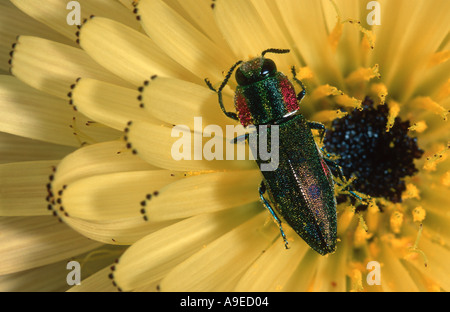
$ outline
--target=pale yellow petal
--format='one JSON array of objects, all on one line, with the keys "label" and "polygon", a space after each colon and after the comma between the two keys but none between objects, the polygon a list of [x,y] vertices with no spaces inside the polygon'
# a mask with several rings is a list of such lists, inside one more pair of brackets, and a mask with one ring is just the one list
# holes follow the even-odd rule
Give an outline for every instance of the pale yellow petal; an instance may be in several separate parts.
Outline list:
[{"label": "pale yellow petal", "polygon": [[66,146],[50,143],[40,141],[0,132],[0,163],[4,163],[24,161],[33,161],[53,159],[61,159],[65,156],[74,151],[73,147]]},{"label": "pale yellow petal", "polygon": [[1,1],[0,6],[0,70],[8,71],[10,67],[8,63],[10,57],[9,53],[13,49],[11,45],[15,42],[18,35],[31,35],[49,39],[71,45],[75,45],[75,42],[68,39],[54,31],[45,25],[31,18],[19,10],[9,1]]},{"label": "pale yellow petal", "polygon": [[259,198],[258,187],[261,182],[261,175],[259,170],[248,170],[246,171],[233,171],[204,174],[187,178],[171,183],[164,187],[158,189],[158,195],[153,198],[147,203],[146,212],[150,221],[156,221],[185,218],[190,216],[222,210],[241,205],[247,204],[253,202],[257,202]]},{"label": "pale yellow petal", "polygon": [[219,28],[214,19],[214,12],[211,7],[211,1],[207,0],[185,0],[181,1],[172,2],[166,2],[175,10],[194,26],[201,31],[206,35],[219,46],[230,54],[232,53]]},{"label": "pale yellow petal", "polygon": [[[379,64],[381,76],[385,83],[389,82],[395,73],[395,65],[398,57],[404,57],[398,53],[400,47],[406,39],[405,35],[411,24],[415,23],[415,19],[413,17],[418,9],[418,5],[411,5],[411,1],[403,0],[396,1],[380,0],[379,2],[381,10],[380,14],[382,27],[374,27],[374,34],[377,39],[377,45],[373,52],[370,55],[370,63]],[[414,3],[418,4],[421,2],[417,1]]]},{"label": "pale yellow petal", "polygon": [[[158,126],[143,122],[136,121],[129,127],[128,140],[131,149],[140,157],[153,165],[172,170],[216,170],[249,169],[254,168],[254,161],[244,158],[247,160],[236,161],[237,155],[232,159],[226,156],[227,150],[232,156],[238,149],[234,144],[218,136],[217,138],[208,138],[201,141],[202,134],[198,133],[194,135],[187,127],[178,127],[170,128],[162,125]],[[207,160],[204,156],[205,145],[212,140],[212,145],[216,146],[218,155],[222,160],[215,159]],[[183,149],[186,148],[187,154],[185,159],[181,158],[177,161],[179,152],[178,145],[182,145]],[[176,154],[176,159],[173,154]]]},{"label": "pale yellow petal", "polygon": [[81,281],[81,285],[76,285],[67,290],[69,292],[118,292],[117,288],[112,284],[111,279],[107,278],[110,271],[110,266],[107,266],[85,279]]},{"label": "pale yellow petal", "polygon": [[142,25],[145,31],[155,43],[182,66],[189,70],[201,79],[208,77],[214,80],[222,80],[221,72],[235,62],[235,59],[229,55],[204,34],[198,30],[176,12],[160,0],[141,0],[137,6]]},{"label": "pale yellow petal", "polygon": [[424,264],[424,259],[419,254],[415,253],[406,259],[408,261],[413,264],[415,268],[419,270],[424,275],[433,280],[439,286],[444,289],[450,289],[450,275],[448,265],[448,259],[450,259],[450,251],[445,247],[440,244],[427,238],[422,235],[419,242],[418,247],[426,256],[428,261],[426,267]]},{"label": "pale yellow petal", "polygon": [[91,119],[123,132],[129,120],[144,120],[148,122],[157,122],[143,112],[139,105],[137,98],[139,95],[139,91],[88,78],[83,78],[78,81],[72,91],[72,96],[73,104],[77,110],[84,114]]},{"label": "pale yellow petal", "polygon": [[306,254],[285,286],[284,290],[288,292],[298,291],[303,292],[307,291],[311,291],[314,284],[317,270],[321,257],[318,253],[310,249]]},{"label": "pale yellow petal", "polygon": [[192,256],[173,269],[161,282],[161,291],[229,291],[234,288],[237,283],[244,273],[255,260],[268,248],[275,237],[279,234],[279,230],[273,225],[263,228],[264,221],[267,217],[267,213],[260,213],[255,217],[236,228],[209,244],[203,249]]},{"label": "pale yellow petal", "polygon": [[382,243],[382,252],[380,256],[380,261],[382,262],[381,271],[381,285],[384,291],[395,292],[408,292],[419,291],[414,281],[409,274],[398,257],[393,252],[387,244]]},{"label": "pale yellow petal", "polygon": [[349,244],[348,240],[344,239],[344,240],[337,244],[336,252],[325,257],[320,257],[318,265],[317,274],[315,277],[315,281],[313,286],[312,291],[325,292],[341,292],[346,291],[346,264],[348,261],[348,250]]},{"label": "pale yellow petal", "polygon": [[161,48],[145,35],[124,25],[113,20],[100,17],[95,17],[87,21],[82,27],[79,35],[80,45],[94,60],[113,73],[129,82],[135,86],[140,85],[154,75],[157,75],[192,80],[196,78],[186,70],[181,65],[176,63],[161,50]]},{"label": "pale yellow petal", "polygon": [[66,277],[69,272],[66,268],[67,261],[61,261],[47,265],[27,270],[0,276],[0,292],[58,292],[67,290],[69,286],[67,284]]},{"label": "pale yellow petal", "polygon": [[43,216],[41,217],[4,217],[0,218],[0,226],[2,230],[0,237],[0,253],[2,256],[0,259],[0,274],[2,275],[26,270],[55,262],[75,256],[93,249],[99,246],[99,243],[91,241],[77,233],[63,223],[59,223],[57,219],[52,216]]},{"label": "pale yellow petal", "polygon": [[[411,5],[408,1],[408,5],[416,9],[415,15],[408,16],[410,25],[402,35],[402,45],[396,50],[395,55],[397,58],[395,69],[395,75],[386,80],[391,95],[400,100],[405,99],[413,92],[422,75],[424,68],[426,68],[429,57],[438,49],[441,43],[450,30],[449,16],[450,8],[450,2],[446,1],[439,1],[439,4],[428,1],[418,1],[416,5]],[[406,14],[403,11],[402,16]]]},{"label": "pale yellow petal", "polygon": [[[134,244],[128,249],[120,259],[113,272],[115,282],[123,290],[131,290],[157,280],[163,277],[178,264],[196,252],[203,253],[202,248],[204,246],[246,220],[258,212],[261,207],[254,205],[243,207],[238,207],[234,209],[210,214],[203,214],[185,220],[163,229],[145,237]],[[249,242],[248,237],[242,237],[242,244]],[[172,276],[176,280],[183,277],[176,274]],[[209,268],[206,266],[202,266],[202,270]],[[181,270],[185,274],[189,274],[188,271]],[[185,289],[194,290],[186,287]],[[200,259],[206,259],[201,256]]]},{"label": "pale yellow petal", "polygon": [[[12,134],[53,143],[71,146],[79,146],[80,142],[74,134],[74,117],[80,124],[87,121],[86,117],[74,111],[67,102],[34,89],[25,84],[16,78],[11,76],[0,76],[0,106],[3,112],[0,117],[0,130]],[[82,132],[93,140],[99,141],[116,138],[119,136],[117,132],[111,129],[105,127],[101,128],[89,128],[83,125],[79,127]],[[80,137],[82,133],[77,133]]]},{"label": "pale yellow petal", "polygon": [[[30,16],[48,26],[67,37],[75,41],[75,33],[77,30],[76,25],[71,25],[67,22],[68,18],[72,21],[70,13],[72,12],[76,13],[75,8],[71,7],[67,8],[69,2],[56,0],[47,0],[45,5],[42,5],[38,2],[31,0],[13,0],[12,2],[20,9]],[[137,29],[139,28],[139,24],[134,17],[131,10],[127,9],[116,1],[94,0],[78,0],[80,11],[80,21],[92,15],[98,15],[113,19]]]},{"label": "pale yellow petal", "polygon": [[250,266],[241,279],[234,290],[237,291],[283,291],[286,284],[307,252],[310,248],[305,242],[301,240],[295,232],[290,228],[285,227],[284,230],[289,240],[290,249],[286,249],[282,238],[277,239],[269,249]]},{"label": "pale yellow petal", "polygon": [[33,162],[24,162],[4,164],[0,165],[0,216],[30,216],[49,215],[53,212],[47,209],[48,203],[46,202],[47,192],[46,184],[49,183],[49,178],[58,162],[59,161],[35,161]]},{"label": "pale yellow petal", "polygon": [[157,168],[141,160],[130,153],[127,153],[123,141],[111,141],[87,146],[77,150],[63,159],[58,166],[54,179],[55,188],[60,188],[65,185],[81,179],[93,176],[119,172],[146,170],[152,170]]},{"label": "pale yellow petal", "polygon": [[342,89],[343,83],[343,77],[337,65],[330,45],[324,44],[328,39],[328,35],[320,1],[299,0],[299,1],[281,0],[277,2],[278,8],[286,24],[290,34],[293,39],[295,47],[313,72],[321,84],[328,83]]},{"label": "pale yellow petal", "polygon": [[75,218],[64,218],[64,221],[75,230],[85,236],[93,240],[107,244],[118,245],[130,245],[145,236],[151,233],[166,227],[175,222],[173,220],[162,222],[149,222],[144,220],[140,214],[139,216],[131,218],[107,220],[100,221],[96,220],[90,220]]},{"label": "pale yellow petal", "polygon": [[78,77],[88,77],[124,86],[130,86],[130,84],[107,71],[94,61],[87,53],[80,49],[40,38],[27,36],[20,36],[17,41],[14,50],[12,58],[11,70],[14,75],[24,82],[37,89],[56,96],[68,101],[67,93],[70,91],[69,86],[73,84]]},{"label": "pale yellow petal", "polygon": [[166,170],[157,170],[153,171],[145,171],[123,172],[98,175],[82,179],[72,183],[67,184],[61,196],[61,201],[60,205],[64,207],[64,211],[68,213],[70,217],[73,217],[99,221],[106,220],[122,219],[139,216],[141,208],[140,203],[145,199],[147,194],[152,194],[158,191],[164,186],[180,178]]},{"label": "pale yellow petal", "polygon": [[[225,131],[227,123],[232,125],[233,121],[225,116],[220,109],[217,94],[210,90],[205,86],[203,87],[193,83],[181,80],[166,78],[158,78],[150,80],[147,86],[143,86],[142,97],[142,103],[145,109],[153,116],[170,124],[181,125],[186,125],[192,129],[195,127],[194,117],[202,117],[202,131],[209,125],[220,125]],[[232,99],[226,98],[231,103]]]},{"label": "pale yellow petal", "polygon": [[[216,1],[214,4],[215,19],[224,37],[234,52],[237,57],[236,61],[241,59],[247,60],[251,57],[259,56],[261,52],[269,48],[288,49],[292,46],[282,28],[278,24],[274,14],[269,5],[264,1],[251,1],[228,0],[224,1]],[[296,59],[293,51],[289,55],[278,56],[269,55],[277,60],[277,64],[285,70],[289,70],[292,65],[300,65]]]}]

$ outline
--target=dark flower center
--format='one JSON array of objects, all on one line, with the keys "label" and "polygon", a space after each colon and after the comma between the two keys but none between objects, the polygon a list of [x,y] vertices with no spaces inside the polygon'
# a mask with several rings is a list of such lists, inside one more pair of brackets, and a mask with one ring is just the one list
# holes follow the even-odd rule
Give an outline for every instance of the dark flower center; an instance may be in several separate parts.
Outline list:
[{"label": "dark flower center", "polygon": [[422,157],[423,151],[417,146],[417,138],[408,136],[409,121],[403,121],[397,117],[390,131],[386,133],[386,127],[389,111],[387,105],[379,105],[374,108],[373,101],[367,97],[363,102],[363,110],[355,110],[345,117],[340,119],[335,119],[332,124],[332,129],[327,131],[324,141],[325,150],[340,157],[336,162],[341,166],[346,177],[356,176],[358,178],[353,183],[355,190],[376,197],[383,197],[393,202],[401,202],[401,194],[406,188],[404,180],[405,176],[411,176],[418,171],[414,164],[414,159]]}]

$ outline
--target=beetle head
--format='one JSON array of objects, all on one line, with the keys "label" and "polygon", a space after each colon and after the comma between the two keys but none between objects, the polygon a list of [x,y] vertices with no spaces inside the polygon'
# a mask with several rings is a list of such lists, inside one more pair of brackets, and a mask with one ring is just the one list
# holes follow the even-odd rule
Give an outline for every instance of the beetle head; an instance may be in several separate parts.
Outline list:
[{"label": "beetle head", "polygon": [[240,86],[245,86],[266,79],[266,78],[275,76],[277,69],[276,65],[274,61],[263,56],[261,56],[248,61],[243,63],[237,70],[235,74],[235,78],[237,82]]}]

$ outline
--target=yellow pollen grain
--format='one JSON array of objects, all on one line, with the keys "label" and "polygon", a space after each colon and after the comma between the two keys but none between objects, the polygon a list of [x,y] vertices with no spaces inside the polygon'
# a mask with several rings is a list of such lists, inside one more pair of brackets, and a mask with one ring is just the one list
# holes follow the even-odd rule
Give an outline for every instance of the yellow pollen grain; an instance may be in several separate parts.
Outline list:
[{"label": "yellow pollen grain", "polygon": [[421,222],[425,219],[426,215],[426,211],[424,210],[422,206],[417,206],[419,207],[414,208],[412,212],[413,217],[413,221],[416,222]]},{"label": "yellow pollen grain", "polygon": [[408,199],[415,198],[420,200],[420,196],[418,188],[413,184],[412,183],[408,183],[406,186],[406,190],[403,192],[402,196],[402,200]]},{"label": "yellow pollen grain", "polygon": [[449,187],[450,185],[450,171],[446,171],[448,172],[444,173],[440,180],[443,185],[447,187]]},{"label": "yellow pollen grain", "polygon": [[441,116],[444,120],[447,120],[448,110],[443,107],[435,101],[430,98],[430,97],[421,96],[413,99],[410,104],[417,107],[422,108],[429,111]]},{"label": "yellow pollen grain", "polygon": [[445,62],[450,59],[450,50],[444,50],[446,51],[441,51],[433,54],[430,58],[428,65],[428,67],[432,67],[440,64]]},{"label": "yellow pollen grain", "polygon": [[387,88],[385,84],[381,83],[375,83],[371,85],[370,90],[370,94],[371,94],[377,97],[380,101],[378,104],[380,105],[384,105],[386,98],[388,94]]},{"label": "yellow pollen grain", "polygon": [[392,101],[389,102],[389,111],[387,123],[386,128],[386,132],[389,132],[392,127],[393,127],[395,120],[395,119],[398,115],[400,111],[400,107],[398,103],[397,102],[392,100]]},{"label": "yellow pollen grain", "polygon": [[402,213],[399,211],[395,211],[391,214],[390,221],[391,230],[396,234],[400,233],[403,222],[403,213]]},{"label": "yellow pollen grain", "polygon": [[415,131],[419,133],[420,133],[424,132],[427,128],[428,127],[425,121],[419,121],[415,123],[410,127],[407,129],[410,131]]}]

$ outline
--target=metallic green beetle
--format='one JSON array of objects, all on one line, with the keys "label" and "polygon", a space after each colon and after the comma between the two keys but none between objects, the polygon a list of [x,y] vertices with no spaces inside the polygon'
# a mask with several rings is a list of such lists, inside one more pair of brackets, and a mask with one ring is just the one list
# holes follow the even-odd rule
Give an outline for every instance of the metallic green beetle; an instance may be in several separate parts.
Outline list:
[{"label": "metallic green beetle", "polygon": [[[322,140],[326,129],[322,124],[308,121],[299,112],[299,103],[306,93],[305,88],[300,80],[295,77],[295,69],[292,68],[293,78],[302,88],[301,92],[296,94],[294,86],[285,75],[277,70],[275,62],[263,56],[267,53],[288,53],[290,50],[278,49],[269,49],[262,52],[261,56],[246,62],[238,61],[231,68],[217,91],[206,78],[205,81],[210,89],[218,93],[220,107],[227,117],[240,121],[243,126],[255,125],[257,138],[262,139],[261,126],[266,126],[264,136],[268,141],[268,146],[271,146],[271,131],[277,126],[279,147],[279,166],[273,170],[262,171],[263,177],[259,190],[261,201],[271,214],[278,225],[287,249],[288,242],[282,227],[282,220],[288,223],[304,241],[322,256],[335,251],[337,239],[337,227],[336,204],[333,176],[328,166],[336,168],[343,181],[342,171],[334,162],[326,158],[315,142],[311,130],[319,130]],[[222,91],[237,66],[235,77],[238,84],[234,100],[237,113],[229,112],[223,106]],[[254,154],[259,167],[265,162]]]}]

